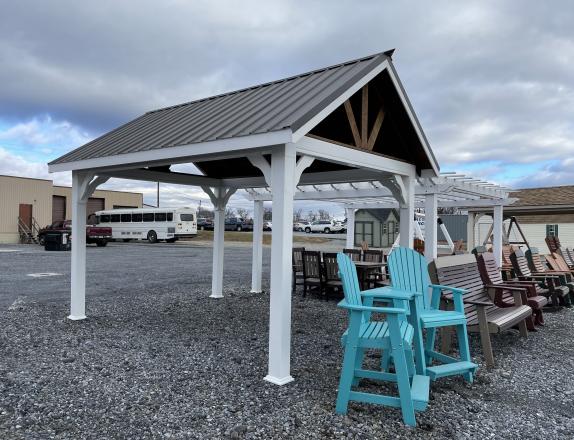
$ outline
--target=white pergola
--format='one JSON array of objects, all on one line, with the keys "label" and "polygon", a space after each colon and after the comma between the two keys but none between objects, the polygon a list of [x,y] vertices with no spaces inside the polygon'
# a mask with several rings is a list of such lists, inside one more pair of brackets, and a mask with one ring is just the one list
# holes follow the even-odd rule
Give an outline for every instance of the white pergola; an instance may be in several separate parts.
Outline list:
[{"label": "white pergola", "polygon": [[[437,257],[437,232],[438,208],[458,208],[462,209],[477,208],[493,211],[495,220],[493,249],[498,262],[501,263],[502,253],[502,211],[504,206],[512,204],[516,200],[508,197],[510,189],[479,179],[451,172],[441,173],[437,176],[424,172],[414,179],[414,208],[424,208],[425,218],[425,256],[430,261]],[[354,221],[356,209],[396,208],[400,209],[401,225],[405,216],[412,215],[400,204],[401,194],[395,190],[400,187],[400,182],[392,176],[387,176],[383,181],[380,176],[366,174],[360,181],[337,184],[320,185],[298,184],[294,196],[295,200],[318,200],[339,203],[345,207],[347,222],[347,230],[346,245],[351,248],[354,244]],[[255,212],[257,212],[260,201],[271,200],[270,188],[247,188],[245,197],[255,202]],[[470,244],[474,245],[474,233],[475,219],[474,214],[470,211],[467,229]],[[399,235],[404,236],[402,228]],[[390,185],[389,180],[396,183]]]},{"label": "white pergola", "polygon": [[[85,319],[86,266],[85,225],[87,200],[96,188],[110,178],[116,178],[199,186],[209,195],[215,210],[211,298],[223,298],[224,215],[227,202],[236,191],[262,189],[273,205],[270,289],[269,358],[267,381],[281,386],[293,380],[290,373],[291,327],[291,293],[293,201],[302,195],[301,188],[326,186],[337,192],[338,185],[364,181],[374,182],[373,191],[385,187],[396,200],[401,211],[401,246],[412,247],[413,225],[417,177],[432,179],[438,176],[438,166],[391,61],[391,51],[247,89],[147,113],[50,163],[50,172],[72,171],[72,231],[70,320]],[[263,200],[255,200],[252,291],[261,292]],[[203,173],[199,175],[170,171],[170,165],[191,162]],[[352,198],[339,197],[350,203]]]}]

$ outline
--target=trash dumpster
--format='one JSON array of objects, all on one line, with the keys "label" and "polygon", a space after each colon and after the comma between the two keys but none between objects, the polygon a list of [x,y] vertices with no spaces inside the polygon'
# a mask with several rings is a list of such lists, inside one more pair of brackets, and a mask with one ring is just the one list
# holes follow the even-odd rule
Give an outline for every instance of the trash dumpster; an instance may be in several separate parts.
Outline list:
[{"label": "trash dumpster", "polygon": [[47,232],[45,235],[45,244],[44,246],[46,251],[69,251],[71,248],[71,243],[70,236],[69,232],[59,231],[55,231],[51,232]]}]

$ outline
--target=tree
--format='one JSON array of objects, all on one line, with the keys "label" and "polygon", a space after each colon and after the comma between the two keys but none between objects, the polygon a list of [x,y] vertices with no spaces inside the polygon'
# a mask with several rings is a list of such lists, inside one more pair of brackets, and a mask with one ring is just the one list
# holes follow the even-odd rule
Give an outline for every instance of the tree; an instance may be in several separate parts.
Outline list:
[{"label": "tree", "polygon": [[271,221],[272,219],[272,209],[269,207],[264,207],[263,210],[263,220],[266,221]]},{"label": "tree", "polygon": [[330,220],[331,218],[331,216],[329,212],[323,209],[319,209],[318,211],[319,219],[322,220]]},{"label": "tree", "polygon": [[234,217],[235,215],[235,211],[234,209],[230,207],[226,207],[225,213],[225,217],[228,218]]},{"label": "tree", "polygon": [[311,222],[317,220],[317,214],[312,210],[310,210],[307,215],[307,220]]},{"label": "tree", "polygon": [[294,211],[294,220],[295,222],[299,222],[301,221],[303,217],[302,216],[303,210],[300,208]]},{"label": "tree", "polygon": [[248,220],[249,218],[249,212],[247,209],[243,208],[237,208],[236,210],[238,217],[243,218],[241,219]]},{"label": "tree", "polygon": [[206,208],[201,206],[200,205],[198,209],[197,216],[200,218],[212,219],[214,218],[214,214],[212,210]]}]

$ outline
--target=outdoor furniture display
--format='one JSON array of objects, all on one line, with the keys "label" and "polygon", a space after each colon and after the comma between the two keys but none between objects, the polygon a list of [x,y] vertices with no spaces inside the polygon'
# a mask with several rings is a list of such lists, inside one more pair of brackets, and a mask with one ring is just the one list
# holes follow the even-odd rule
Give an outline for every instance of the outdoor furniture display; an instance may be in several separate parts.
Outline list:
[{"label": "outdoor furniture display", "polygon": [[[384,263],[384,254],[382,250],[367,249],[363,251],[363,261],[368,262]],[[379,269],[381,270],[374,270],[370,273],[368,278],[373,284],[377,281],[383,281],[385,278],[384,266]]]},{"label": "outdoor furniture display", "polygon": [[321,266],[321,253],[317,251],[302,251],[303,263],[303,274],[304,290],[303,295],[305,296],[310,289],[314,287],[321,293],[323,289],[323,282]]},{"label": "outdoor furniture display", "polygon": [[[426,366],[426,373],[433,380],[444,376],[461,375],[469,382],[473,382],[473,375],[478,367],[471,359],[467,333],[467,322],[464,309],[463,297],[466,290],[448,286],[431,284],[428,272],[428,265],[425,258],[415,250],[404,248],[397,248],[388,257],[388,267],[392,281],[392,286],[406,291],[414,291],[421,294],[416,297],[415,302],[422,328],[427,329],[424,350]],[[460,355],[460,359],[435,351],[435,339],[437,327],[455,327]],[[454,306],[454,311],[439,310],[441,297],[446,290],[451,293]],[[436,365],[429,365],[434,361],[440,363]],[[429,299],[429,291],[432,293]],[[383,360],[384,365],[388,362]]]},{"label": "outdoor furniture display", "polygon": [[504,279],[510,279],[515,278],[514,269],[512,262],[510,257],[513,251],[512,246],[508,245],[502,246],[502,264],[501,271]]},{"label": "outdoor furniture display", "polygon": [[342,283],[339,277],[339,272],[337,260],[337,253],[323,253],[324,284],[323,285],[325,289],[332,292],[341,291],[342,289]]},{"label": "outdoor furniture display", "polygon": [[564,274],[567,284],[569,288],[570,303],[574,305],[574,270],[570,269],[560,254],[556,253],[552,253],[552,254],[544,256],[545,261],[548,266],[551,270],[555,272]]},{"label": "outdoor furniture display", "polygon": [[[414,373],[415,367],[411,344],[416,330],[407,321],[408,308],[394,307],[376,307],[364,305],[362,293],[360,289],[355,265],[348,256],[339,253],[337,257],[345,298],[338,304],[349,311],[349,326],[342,338],[344,349],[344,356],[339,385],[336,410],[340,414],[347,413],[348,403],[352,401],[384,405],[401,409],[404,423],[410,426],[416,426],[415,411],[423,411],[428,406],[430,377]],[[394,365],[394,373],[362,369],[366,350],[376,350],[391,351]],[[398,396],[369,393],[361,391],[354,391],[353,387],[359,386],[362,379],[397,382]],[[417,293],[394,290],[395,295],[402,301],[412,301]],[[371,320],[371,313],[380,313],[385,315],[385,321]],[[389,287],[375,290],[387,289],[392,292]]]},{"label": "outdoor furniture display", "polygon": [[541,289],[537,289],[539,293],[552,299],[552,304],[555,308],[566,303],[565,297],[567,297],[569,289],[564,286],[560,286],[558,277],[542,273],[533,273],[530,269],[524,253],[521,249],[516,249],[511,255],[511,260],[513,264],[514,270],[519,280],[535,281],[540,285]]},{"label": "outdoor furniture display", "polygon": [[356,262],[361,261],[361,251],[360,249],[346,248],[344,249],[343,250],[343,254],[347,255],[353,262]]},{"label": "outdoor furniture display", "polygon": [[531,271],[541,273],[552,275],[558,277],[558,281],[559,285],[568,288],[568,296],[564,299],[566,306],[571,306],[572,303],[570,298],[574,293],[574,284],[572,280],[571,272],[569,270],[565,272],[563,271],[550,269],[548,266],[547,260],[539,254],[538,248],[532,246],[525,254]]},{"label": "outdoor furniture display", "polygon": [[362,290],[369,288],[371,274],[380,273],[382,269],[387,263],[382,262],[354,261],[356,268],[359,273],[359,278]]},{"label": "outdoor furniture display", "polygon": [[574,252],[570,248],[566,248],[562,247],[560,241],[559,237],[555,236],[546,236],[545,240],[551,253],[556,253],[560,254],[570,269],[574,269]]},{"label": "outdoor furniture display", "polygon": [[[535,282],[512,280],[504,280],[499,269],[493,254],[489,252],[485,252],[477,255],[478,265],[484,284],[503,285],[522,287],[526,289],[526,302],[533,309],[534,324],[528,319],[527,324],[529,330],[535,330],[533,324],[540,325],[544,323],[542,308],[548,304],[548,299],[538,291],[542,289]],[[501,306],[505,307],[514,305],[513,296],[511,291],[508,290],[503,292]]]},{"label": "outdoor furniture display", "polygon": [[[467,291],[462,297],[469,332],[480,332],[482,349],[488,367],[494,367],[494,357],[491,344],[490,333],[496,334],[518,325],[521,336],[527,337],[528,332],[525,320],[531,318],[532,309],[523,302],[521,293],[525,291],[525,288],[495,285],[484,285],[478,267],[475,257],[471,254],[438,257],[429,266],[432,280],[438,284],[452,286]],[[500,307],[496,304],[500,302],[504,290],[513,291],[514,305],[510,307]],[[442,298],[446,305],[451,305],[454,300],[452,293],[446,293]],[[443,352],[448,352],[447,348],[449,338],[445,337]]]},{"label": "outdoor furniture display", "polygon": [[303,253],[306,249],[303,247],[292,248],[292,274],[293,278],[292,283],[292,289],[295,293],[297,285],[304,285],[303,260]]}]

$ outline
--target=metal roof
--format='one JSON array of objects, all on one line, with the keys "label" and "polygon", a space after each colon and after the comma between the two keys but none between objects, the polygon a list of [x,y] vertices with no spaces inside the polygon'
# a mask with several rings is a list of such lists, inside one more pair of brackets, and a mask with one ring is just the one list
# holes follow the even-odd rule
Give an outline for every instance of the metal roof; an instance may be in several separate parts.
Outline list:
[{"label": "metal roof", "polygon": [[294,131],[302,126],[360,79],[390,57],[392,50],[276,81],[216,96],[148,112],[132,121],[54,160],[49,164],[56,164],[199,143],[209,141],[277,131],[288,128]]}]

